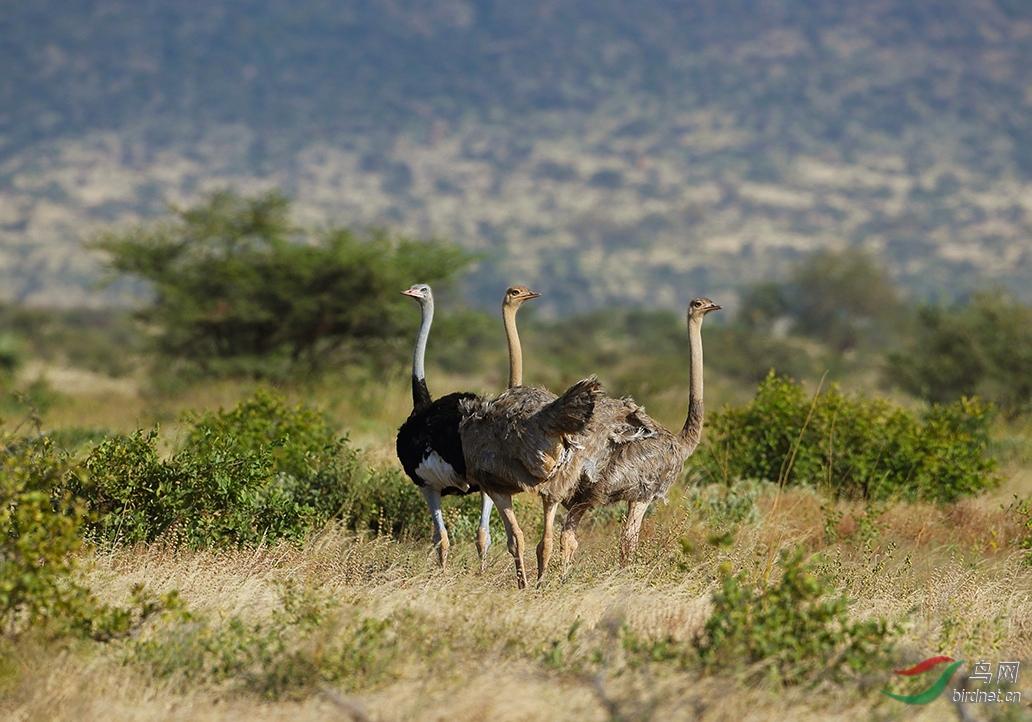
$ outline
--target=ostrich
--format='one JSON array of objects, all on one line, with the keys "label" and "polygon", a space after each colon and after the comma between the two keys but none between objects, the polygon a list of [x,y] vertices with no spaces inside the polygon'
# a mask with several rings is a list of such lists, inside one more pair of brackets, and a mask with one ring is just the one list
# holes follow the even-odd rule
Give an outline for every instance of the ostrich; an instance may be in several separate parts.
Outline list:
[{"label": "ostrich", "polygon": [[[464,400],[477,401],[481,398],[471,393],[452,393],[433,402],[426,385],[424,363],[426,346],[434,311],[432,288],[425,284],[417,284],[402,293],[417,300],[421,306],[422,320],[414,352],[412,376],[413,411],[399,430],[396,441],[397,454],[407,474],[421,490],[431,512],[439,563],[443,568],[447,559],[449,540],[441,509],[441,497],[450,494],[467,494],[479,490],[478,486],[469,482],[459,434],[460,402]],[[487,552],[491,542],[489,524],[491,511],[494,505],[490,497],[481,492],[481,516],[477,536],[477,546],[482,573],[486,566]],[[513,315],[511,326],[506,325],[509,353],[509,386],[520,385],[522,377],[522,355]],[[519,284],[507,289],[504,302],[516,310],[526,301],[541,295]]]},{"label": "ostrich", "polygon": [[[412,379],[413,411],[398,430],[396,442],[397,455],[406,473],[420,489],[430,510],[434,529],[433,536],[440,566],[445,567],[449,546],[449,539],[441,508],[442,495],[471,493],[478,490],[477,486],[469,483],[459,433],[460,403],[480,398],[471,393],[452,393],[433,401],[426,384],[424,365],[426,347],[434,311],[433,295],[429,284],[416,284],[401,293],[417,300],[420,305],[422,319],[413,356]],[[490,542],[489,521],[493,503],[490,497],[482,493],[480,525],[477,536],[477,547],[483,571]]]},{"label": "ostrich", "polygon": [[514,556],[518,588],[526,587],[526,575],[523,563],[524,539],[512,506],[512,494],[532,489],[541,495],[544,506],[544,534],[538,549],[539,583],[549,558],[555,513],[559,503],[572,494],[581,472],[582,433],[592,416],[596,400],[603,391],[595,376],[573,384],[560,398],[545,389],[522,386],[522,350],[516,326],[516,312],[528,297],[521,286],[507,289],[502,310],[510,357],[510,388],[492,400],[468,399],[459,402],[463,417],[459,427],[469,477],[485,491],[499,509],[506,531],[509,551]]},{"label": "ostrich", "polygon": [[682,471],[684,463],[700,442],[704,414],[703,397],[703,353],[701,329],[705,315],[722,307],[707,298],[696,298],[690,302],[687,312],[687,322],[690,345],[690,392],[687,417],[679,433],[670,432],[652,419],[631,399],[599,398],[595,414],[585,433],[603,441],[602,447],[592,447],[593,457],[583,464],[583,474],[573,494],[565,501],[568,511],[560,537],[562,563],[565,574],[577,548],[576,529],[582,516],[592,508],[621,501],[627,502],[628,510],[621,541],[621,558],[624,563],[632,558],[637,546],[641,524],[649,504],[656,498],[663,498]]}]

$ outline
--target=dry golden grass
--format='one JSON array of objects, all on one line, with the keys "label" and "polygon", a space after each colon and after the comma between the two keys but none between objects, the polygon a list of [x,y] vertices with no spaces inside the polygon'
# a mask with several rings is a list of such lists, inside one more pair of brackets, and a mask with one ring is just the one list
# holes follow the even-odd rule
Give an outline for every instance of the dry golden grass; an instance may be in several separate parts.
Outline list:
[{"label": "dry golden grass", "polygon": [[[690,720],[946,719],[956,714],[944,698],[922,708],[904,706],[877,694],[887,679],[864,679],[852,687],[777,689],[753,685],[734,675],[701,676],[669,666],[637,667],[626,658],[614,631],[622,625],[648,638],[691,639],[705,622],[721,563],[760,581],[776,578],[779,551],[798,545],[821,556],[821,567],[849,599],[856,618],[880,616],[906,625],[897,653],[903,663],[941,652],[967,659],[1022,660],[1025,685],[1032,665],[1032,571],[1016,549],[1020,521],[1008,506],[1013,497],[1032,494],[1032,470],[1019,452],[1003,469],[1004,485],[994,494],[949,505],[897,504],[871,510],[860,503],[834,502],[807,490],[765,488],[756,499],[753,518],[721,526],[700,508],[697,494],[685,489],[651,511],[645,523],[638,561],[627,569],[617,565],[618,514],[604,513],[585,525],[576,566],[567,581],[552,578],[544,589],[518,592],[503,541],[497,533],[487,573],[479,575],[472,539],[454,538],[449,569],[438,571],[428,541],[358,537],[333,527],[301,546],[282,545],[254,550],[194,552],[157,545],[90,553],[81,560],[87,584],[105,601],[123,604],[134,584],[143,583],[156,592],[178,589],[190,609],[217,618],[267,619],[278,605],[280,585],[289,581],[335,600],[351,613],[374,619],[409,614],[437,647],[401,649],[389,677],[347,694],[331,684],[300,699],[271,701],[223,683],[155,676],[126,656],[124,644],[45,643],[25,638],[0,649],[0,718],[15,720],[410,720]],[[159,422],[167,444],[174,441],[183,411],[231,406],[253,389],[253,383],[208,383],[151,399],[128,387],[64,395],[45,420],[48,427],[101,427],[125,431]],[[394,464],[393,430],[411,407],[405,378],[380,383],[332,378],[286,392],[327,408],[375,463]],[[544,662],[555,640],[564,640],[576,624],[575,653],[602,650],[604,675],[592,677]],[[539,504],[527,497],[517,507],[529,539],[538,535]],[[680,414],[681,399],[665,395],[650,404],[664,422]],[[435,376],[435,390],[480,389],[477,379]],[[1001,711],[972,707],[967,712],[979,720]],[[1032,715],[1028,701],[1010,713]],[[1032,437],[1028,429],[1016,429],[1015,437]]]},{"label": "dry golden grass", "polygon": [[[137,582],[159,591],[178,589],[191,609],[225,618],[262,619],[276,607],[279,585],[289,580],[326,595],[363,617],[412,616],[441,647],[433,653],[399,650],[390,678],[348,695],[330,685],[300,700],[273,702],[220,684],[152,677],[138,664],[126,663],[118,645],[72,645],[58,651],[26,641],[17,646],[0,703],[0,716],[14,720],[314,719],[426,720],[655,719],[944,719],[953,714],[945,698],[922,708],[909,708],[876,693],[886,679],[864,680],[854,688],[774,689],[749,685],[734,675],[702,677],[670,667],[636,668],[613,637],[620,624],[647,637],[689,640],[705,621],[720,563],[729,562],[758,580],[775,574],[778,550],[797,544],[823,552],[823,568],[852,601],[851,612],[860,618],[878,615],[907,625],[898,651],[902,662],[942,652],[965,658],[1032,661],[1032,571],[1013,549],[1017,527],[997,500],[983,499],[945,506],[899,505],[884,510],[865,537],[858,504],[829,504],[811,492],[768,490],[757,499],[758,517],[738,525],[728,545],[706,543],[713,528],[691,509],[692,495],[678,495],[647,518],[640,557],[629,569],[616,565],[616,522],[600,519],[586,529],[574,572],[564,583],[554,578],[541,590],[515,591],[510,556],[496,543],[487,573],[479,575],[471,539],[455,539],[449,569],[437,571],[427,542],[357,537],[332,527],[300,547],[283,545],[255,550],[192,552],[157,545],[92,554],[83,559],[87,581],[105,601],[123,601]],[[576,623],[579,645],[603,649],[605,673],[597,678],[549,666],[542,661],[553,641],[564,639]],[[536,505],[527,499],[520,511],[533,535]],[[832,510],[841,516],[829,532]]]}]

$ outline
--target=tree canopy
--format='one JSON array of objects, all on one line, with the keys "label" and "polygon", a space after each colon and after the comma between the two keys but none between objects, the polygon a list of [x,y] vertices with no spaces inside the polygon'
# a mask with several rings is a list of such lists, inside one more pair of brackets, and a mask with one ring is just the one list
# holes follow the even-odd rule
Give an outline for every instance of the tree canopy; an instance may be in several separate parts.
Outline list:
[{"label": "tree canopy", "polygon": [[470,258],[460,250],[443,242],[411,239],[380,230],[361,232],[339,226],[317,231],[295,225],[290,218],[290,201],[276,191],[248,197],[220,190],[190,208],[172,208],[170,219],[124,231],[104,233],[93,244],[105,253],[112,271],[148,282],[153,301],[139,314],[154,329],[158,350],[170,357],[186,360],[208,371],[227,370],[264,374],[273,368],[300,363],[316,367],[341,350],[377,354],[411,328],[412,309],[399,292],[414,282],[446,284],[465,268]]}]

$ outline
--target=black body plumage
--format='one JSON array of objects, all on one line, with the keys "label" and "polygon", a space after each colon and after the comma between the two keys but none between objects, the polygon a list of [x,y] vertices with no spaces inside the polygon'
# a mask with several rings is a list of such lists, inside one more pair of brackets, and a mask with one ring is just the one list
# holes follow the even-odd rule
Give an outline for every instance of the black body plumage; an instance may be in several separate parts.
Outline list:
[{"label": "black body plumage", "polygon": [[[431,481],[420,476],[419,467],[435,452],[444,462],[451,466],[457,476],[465,480],[466,466],[459,431],[461,417],[460,402],[478,400],[477,394],[458,392],[447,395],[413,410],[408,418],[399,429],[396,440],[397,455],[407,475],[421,488]],[[448,486],[441,489],[442,495],[465,494],[480,490],[475,484],[465,489],[455,486]],[[424,393],[426,400],[430,398],[424,384],[420,394],[415,388],[417,383],[414,379],[414,397],[420,398]]]}]

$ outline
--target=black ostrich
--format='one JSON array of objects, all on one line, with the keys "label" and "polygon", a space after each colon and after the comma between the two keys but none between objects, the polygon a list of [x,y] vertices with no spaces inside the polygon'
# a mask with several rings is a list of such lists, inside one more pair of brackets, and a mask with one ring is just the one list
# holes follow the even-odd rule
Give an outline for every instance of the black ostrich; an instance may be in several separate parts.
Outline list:
[{"label": "black ostrich", "polygon": [[[441,496],[452,494],[468,494],[480,490],[466,479],[466,466],[459,431],[461,400],[479,400],[476,394],[461,392],[449,394],[433,401],[426,385],[424,363],[426,346],[434,311],[433,295],[429,285],[417,284],[402,293],[417,300],[420,304],[422,319],[413,356],[412,383],[413,411],[399,429],[396,441],[397,455],[406,473],[421,490],[432,516],[434,531],[433,536],[440,566],[446,565],[449,540],[441,509]],[[477,538],[477,548],[483,570],[490,541],[489,523],[493,502],[486,494],[481,494],[482,508]]]}]

